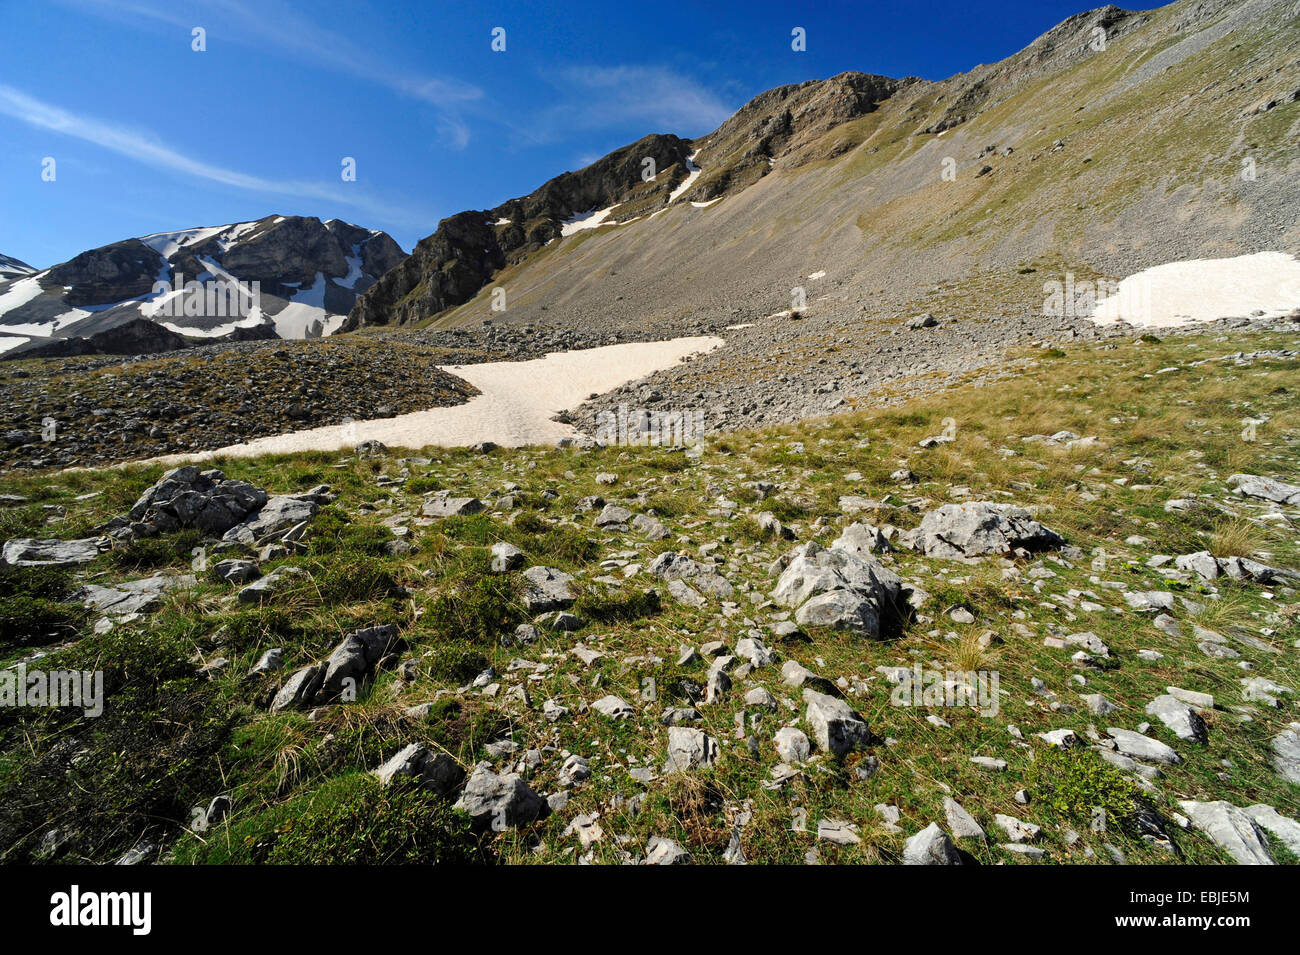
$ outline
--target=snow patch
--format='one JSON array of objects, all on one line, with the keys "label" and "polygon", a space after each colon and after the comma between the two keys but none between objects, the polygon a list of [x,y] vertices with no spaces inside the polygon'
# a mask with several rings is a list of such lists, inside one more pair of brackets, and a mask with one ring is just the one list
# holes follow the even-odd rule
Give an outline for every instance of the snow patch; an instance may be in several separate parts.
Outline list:
[{"label": "snow patch", "polygon": [[39,276],[32,276],[14,281],[0,296],[0,316],[1,316],[32,301],[42,293]]},{"label": "snow patch", "polygon": [[630,343],[550,354],[541,359],[445,367],[447,371],[477,387],[481,393],[462,405],[425,410],[395,417],[303,430],[193,455],[174,455],[156,460],[171,463],[224,456],[243,457],[311,450],[334,450],[349,448],[365,440],[376,439],[392,447],[418,448],[430,445],[453,447],[488,441],[512,447],[553,443],[580,434],[574,427],[552,420],[558,412],[580,405],[590,393],[603,394],[626,383],[673,366],[689,355],[708,351],[725,343],[721,338],[701,336],[654,342]]},{"label": "snow patch", "polygon": [[561,224],[561,236],[568,236],[584,230],[593,229],[605,224],[618,224],[605,222],[608,216],[621,204],[617,203],[605,209],[575,215]]},{"label": "snow patch", "polygon": [[1283,316],[1300,307],[1300,262],[1286,252],[1270,251],[1230,258],[1189,260],[1168,263],[1136,273],[1120,281],[1117,293],[1097,303],[1091,317],[1098,325],[1124,322],[1143,327],[1165,327],[1208,322],[1223,318],[1246,317],[1273,318]]},{"label": "snow patch", "polygon": [[185,246],[200,242],[224,232],[232,227],[228,224],[214,227],[203,227],[173,232],[166,232],[140,237],[139,241],[151,248],[167,259]]},{"label": "snow patch", "polygon": [[817,280],[825,277],[826,273],[823,269],[812,273],[806,277],[810,280]]},{"label": "snow patch", "polygon": [[688,191],[699,177],[703,170],[693,162],[699,153],[699,149],[687,156],[685,161],[688,175],[676,188],[671,191],[668,202],[672,203]]}]

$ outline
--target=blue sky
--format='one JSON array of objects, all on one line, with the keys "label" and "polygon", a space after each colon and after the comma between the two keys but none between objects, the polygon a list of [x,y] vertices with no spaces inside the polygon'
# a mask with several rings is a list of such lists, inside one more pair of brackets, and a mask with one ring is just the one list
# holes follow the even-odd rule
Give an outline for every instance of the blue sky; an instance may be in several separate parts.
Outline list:
[{"label": "blue sky", "polygon": [[[335,217],[387,231],[408,251],[446,216],[466,208],[489,208],[653,131],[703,136],[753,95],[775,86],[854,70],[937,80],[1007,56],[1087,4],[1087,0],[765,3],[641,3],[443,2],[428,0],[382,3],[285,0],[121,0],[0,0],[0,251],[45,268],[88,248],[152,232],[254,219],[273,213]],[[807,51],[791,50],[792,28],[806,29]],[[356,182],[340,176],[344,156],[356,159]],[[492,52],[492,30],[505,28],[505,52]],[[194,27],[206,30],[206,51],[192,50]],[[41,179],[46,157],[55,159],[53,182]]]}]

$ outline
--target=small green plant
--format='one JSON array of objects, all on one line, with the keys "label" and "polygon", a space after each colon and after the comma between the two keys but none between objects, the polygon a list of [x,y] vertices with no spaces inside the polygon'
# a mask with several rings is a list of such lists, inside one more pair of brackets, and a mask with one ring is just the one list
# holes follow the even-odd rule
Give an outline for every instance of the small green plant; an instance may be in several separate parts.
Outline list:
[{"label": "small green plant", "polygon": [[523,607],[516,594],[516,585],[509,575],[478,572],[456,576],[455,586],[438,595],[430,604],[421,620],[421,629],[432,629],[441,640],[459,639],[481,645],[492,646],[502,633],[524,621]]},{"label": "small green plant", "polygon": [[1123,827],[1134,813],[1141,792],[1138,787],[1102,761],[1096,754],[1086,750],[1050,748],[1040,753],[1034,765],[1033,792],[1037,798],[1063,816],[1073,820],[1092,820],[1097,812],[1104,812],[1107,826]]},{"label": "small green plant", "polygon": [[161,535],[157,537],[137,539],[126,546],[109,551],[107,555],[108,562],[117,568],[135,572],[167,567],[177,563],[190,564],[192,551],[202,543],[202,533],[193,529],[186,529],[173,534]]},{"label": "small green plant", "polygon": [[428,670],[431,677],[438,682],[460,685],[466,683],[488,667],[489,660],[480,649],[466,641],[452,641],[437,646],[428,653]]},{"label": "small green plant", "polygon": [[17,646],[42,645],[73,636],[88,618],[87,612],[80,604],[63,602],[69,591],[68,574],[56,568],[19,568],[0,566],[0,649]]},{"label": "small green plant", "polygon": [[442,483],[438,479],[431,477],[419,477],[408,480],[404,486],[405,489],[408,493],[420,495],[433,491],[442,490]]},{"label": "small green plant", "polygon": [[588,621],[605,624],[635,620],[659,614],[661,606],[658,592],[652,589],[644,589],[625,594],[601,595],[584,595],[575,602],[574,611],[580,618]]}]

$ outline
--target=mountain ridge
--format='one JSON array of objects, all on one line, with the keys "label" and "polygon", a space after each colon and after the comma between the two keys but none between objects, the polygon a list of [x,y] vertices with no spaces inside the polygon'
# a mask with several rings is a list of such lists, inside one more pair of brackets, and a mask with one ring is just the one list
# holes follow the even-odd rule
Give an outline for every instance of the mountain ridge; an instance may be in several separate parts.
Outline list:
[{"label": "mountain ridge", "polygon": [[[47,347],[58,341],[90,338],[142,319],[158,324],[157,350],[167,350],[175,343],[167,333],[212,341],[253,337],[307,338],[335,331],[357,296],[405,256],[388,234],[335,219],[323,221],[315,217],[270,215],[248,222],[176,230],[125,239],[86,251],[47,269],[22,274],[0,284],[0,354],[13,357],[34,352],[69,353],[65,347]],[[123,339],[147,345],[148,335],[131,334]]]},{"label": "mountain ridge", "polygon": [[[420,285],[462,265],[455,247],[432,244],[403,264],[401,282],[381,282],[359,299],[344,327],[389,324],[596,322],[620,328],[686,312],[686,303],[709,303],[692,324],[703,326],[736,313],[744,322],[789,308],[791,288],[816,271],[829,271],[847,301],[900,303],[932,282],[965,279],[976,261],[1008,274],[1043,256],[1118,277],[1177,258],[1279,249],[1300,250],[1300,234],[1285,210],[1300,210],[1285,144],[1290,110],[1255,112],[1261,96],[1287,107],[1296,100],[1285,74],[1300,48],[1285,0],[1183,1],[1153,10],[1132,12],[1110,5],[1073,15],[1009,57],[938,82],[849,72],[760,92],[711,134],[689,141],[700,171],[687,192],[639,217],[617,209],[599,227],[524,250],[512,260],[480,259],[449,294],[426,295]],[[1273,173],[1244,184],[1236,175],[1247,150]],[[489,296],[497,286],[506,290],[507,311],[501,313]],[[676,166],[668,177],[677,189],[684,178]],[[1219,168],[1207,167],[1206,153],[1219,156]],[[949,160],[955,172],[950,182],[941,173]],[[689,203],[719,202],[697,213]],[[1192,229],[1171,228],[1191,215]],[[1179,134],[1191,122],[1196,136]],[[901,287],[910,269],[917,280]]]}]

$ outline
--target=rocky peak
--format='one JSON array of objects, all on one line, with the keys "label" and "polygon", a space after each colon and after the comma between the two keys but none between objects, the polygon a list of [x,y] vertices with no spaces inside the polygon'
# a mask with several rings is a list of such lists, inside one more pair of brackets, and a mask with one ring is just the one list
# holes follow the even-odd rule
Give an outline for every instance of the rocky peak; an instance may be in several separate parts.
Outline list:
[{"label": "rocky peak", "polygon": [[30,275],[36,272],[35,268],[22,261],[10,256],[0,254],[0,280],[12,279]]},{"label": "rocky peak", "polygon": [[[564,224],[578,216],[616,206],[620,220],[642,216],[666,205],[673,188],[688,176],[687,158],[692,152],[691,142],[669,134],[652,134],[609,154],[583,169],[553,177],[529,195],[512,199],[491,210],[462,212],[442,220],[434,234],[422,240],[406,262],[384,275],[372,289],[357,299],[343,330],[374,324],[409,324],[471,299],[496,271],[517,262],[561,236]],[[655,176],[648,182],[643,177],[647,159],[653,160]]]}]

